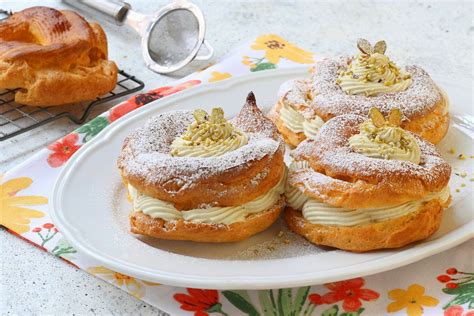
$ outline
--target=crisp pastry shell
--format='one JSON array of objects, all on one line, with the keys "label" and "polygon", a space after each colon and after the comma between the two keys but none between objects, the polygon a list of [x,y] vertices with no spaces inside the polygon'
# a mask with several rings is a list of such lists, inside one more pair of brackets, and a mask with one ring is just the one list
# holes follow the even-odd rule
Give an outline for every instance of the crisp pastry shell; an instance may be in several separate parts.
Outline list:
[{"label": "crisp pastry shell", "polygon": [[[194,182],[192,187],[186,190],[179,190],[174,194],[168,194],[166,187],[157,185],[149,185],[144,179],[127,173],[122,169],[120,170],[124,183],[129,183],[140,192],[151,197],[173,203],[178,210],[193,209],[211,201],[213,206],[226,206],[239,205],[252,200],[264,194],[276,185],[283,175],[285,171],[285,167],[283,157],[283,150],[278,150],[271,156],[266,156],[259,160],[250,162],[245,169],[241,168],[232,169],[205,179],[199,179]],[[267,176],[263,179],[255,186],[251,186],[251,180],[267,169]],[[224,185],[229,190],[223,190]]]},{"label": "crisp pastry shell", "polygon": [[0,23],[0,88],[18,89],[15,94],[15,99],[17,103],[40,107],[60,105],[93,99],[114,89],[117,79],[118,69],[115,63],[107,59],[107,41],[105,33],[98,23],[89,23],[77,13],[69,10],[60,11],[52,8],[42,7],[32,7],[16,13]]},{"label": "crisp pastry shell", "polygon": [[[401,127],[414,133],[434,144],[439,143],[445,136],[448,130],[450,121],[448,109],[449,107],[449,102],[446,94],[442,92],[442,98],[436,104],[430,112],[412,117],[408,120],[402,122]],[[271,110],[268,116],[275,124],[282,135],[286,143],[294,147],[307,138],[302,132],[298,133],[293,132],[285,126],[279,115],[281,107],[282,109],[284,96],[283,95]],[[321,117],[325,122],[334,117],[333,115],[327,115],[321,114]]]},{"label": "crisp pastry shell", "polygon": [[168,221],[158,218],[154,218],[140,211],[130,213],[131,232],[137,234],[163,239],[174,240],[183,240],[199,242],[210,242],[214,243],[233,242],[244,240],[266,229],[274,223],[278,218],[284,206],[284,198],[281,198],[272,208],[266,211],[248,216],[245,221],[237,222],[229,225],[186,222],[185,220]]},{"label": "crisp pastry shell", "polygon": [[358,132],[360,124],[366,119],[362,116],[349,114],[336,117],[326,123],[315,138],[304,140],[291,154],[296,161],[303,160],[308,161],[310,168],[305,168],[289,172],[288,181],[289,185],[297,187],[310,197],[335,206],[349,208],[374,208],[398,205],[409,201],[421,199],[431,192],[439,192],[448,184],[451,173],[451,167],[440,155],[435,146],[418,136],[412,134],[420,146],[422,163],[417,165],[404,161],[386,160],[366,157],[351,150],[348,143],[348,139]]},{"label": "crisp pastry shell", "polygon": [[[266,139],[271,140],[275,145],[275,149],[267,153],[260,159],[247,160],[240,165],[221,171],[210,170],[206,177],[190,180],[184,185],[181,178],[173,175],[171,167],[165,163],[156,164],[152,169],[145,173],[135,173],[128,167],[141,154],[133,147],[133,143],[144,136],[135,132],[125,139],[118,161],[118,166],[124,182],[130,184],[140,192],[151,197],[172,203],[179,210],[186,210],[198,208],[203,204],[221,207],[225,206],[240,205],[259,197],[275,186],[284,175],[285,170],[284,155],[284,144],[276,127],[269,119],[265,117],[257,105],[254,94],[250,93],[242,110],[233,120],[234,125],[244,132],[249,133],[255,133]],[[190,176],[203,169],[202,165],[196,164],[196,169],[185,169],[186,176]],[[166,153],[167,161],[179,163],[183,161]],[[218,169],[218,164],[222,158],[216,156],[214,169]],[[153,180],[158,175],[164,175],[167,180]],[[256,148],[257,144],[250,141],[248,145]]]},{"label": "crisp pastry shell", "polygon": [[288,144],[293,147],[295,147],[304,140],[307,139],[303,132],[296,133],[287,128],[284,123],[279,116],[280,110],[283,106],[281,98],[274,107],[269,111],[268,116],[274,123],[278,129],[284,140]]},{"label": "crisp pastry shell", "polygon": [[434,144],[438,144],[443,139],[447,133],[449,128],[450,119],[448,110],[449,106],[449,102],[445,93],[443,91],[441,100],[436,104],[432,111],[426,114],[413,117],[409,120],[402,122],[401,127],[414,133]]},{"label": "crisp pastry shell", "polygon": [[284,217],[290,229],[296,233],[301,235],[314,244],[333,247],[354,252],[364,252],[378,249],[395,248],[399,248],[414,242],[425,239],[433,234],[439,229],[442,219],[443,209],[449,205],[450,200],[444,203],[437,199],[428,202],[422,206],[416,211],[404,216],[376,223],[356,226],[338,226],[315,224],[311,223],[304,218],[301,212],[295,210],[290,207],[286,207]]}]

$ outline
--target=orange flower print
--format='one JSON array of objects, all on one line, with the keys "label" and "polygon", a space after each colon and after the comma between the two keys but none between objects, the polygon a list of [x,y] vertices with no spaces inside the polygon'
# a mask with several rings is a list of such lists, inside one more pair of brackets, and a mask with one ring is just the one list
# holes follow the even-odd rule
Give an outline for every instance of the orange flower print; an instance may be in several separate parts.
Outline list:
[{"label": "orange flower print", "polygon": [[361,300],[368,301],[372,301],[378,299],[380,295],[376,292],[372,290],[363,288],[365,282],[363,278],[357,278],[338,282],[328,283],[323,285],[331,291],[329,293],[325,294],[321,297],[322,302],[328,304],[332,304],[343,300],[343,309],[348,312],[355,312],[361,308],[362,304]]},{"label": "orange flower print", "polygon": [[463,307],[458,305],[454,305],[446,309],[444,313],[444,316],[474,316],[474,310],[467,311],[465,312]]},{"label": "orange flower print", "polygon": [[19,192],[26,189],[32,185],[32,179],[25,177],[11,179],[1,184],[0,185],[0,224],[8,228],[18,234],[26,233],[30,230],[29,226],[31,218],[40,218],[44,216],[44,213],[24,206],[48,204],[48,198],[40,196],[24,196],[18,195]]},{"label": "orange flower print", "polygon": [[174,295],[174,299],[181,304],[180,307],[182,310],[194,312],[194,316],[208,316],[209,314],[214,312],[223,315],[228,315],[221,310],[222,305],[219,301],[218,291],[214,290],[207,290],[187,288],[188,294],[178,293]]},{"label": "orange flower print", "polygon": [[48,146],[47,148],[53,152],[48,156],[47,161],[51,167],[56,168],[61,166],[82,146],[77,144],[79,137],[76,133],[71,133],[63,138]]},{"label": "orange flower print", "polygon": [[199,84],[202,82],[199,80],[190,80],[174,86],[166,86],[162,87],[149,91],[145,93],[138,94],[126,101],[118,105],[111,109],[110,113],[108,118],[111,123],[128,113],[144,105],[153,101],[170,95],[181,91]]}]

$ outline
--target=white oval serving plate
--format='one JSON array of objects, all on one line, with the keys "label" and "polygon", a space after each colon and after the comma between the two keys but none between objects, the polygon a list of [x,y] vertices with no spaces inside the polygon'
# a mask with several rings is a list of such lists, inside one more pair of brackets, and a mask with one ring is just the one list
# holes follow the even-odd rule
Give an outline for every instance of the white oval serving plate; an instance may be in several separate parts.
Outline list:
[{"label": "white oval serving plate", "polygon": [[150,117],[158,113],[178,109],[210,108],[217,106],[223,107],[228,117],[237,115],[249,91],[254,91],[259,105],[267,109],[275,102],[279,86],[288,79],[306,76],[306,69],[265,71],[194,88],[149,104],[120,119],[109,126],[91,141],[82,147],[68,162],[62,171],[54,187],[50,204],[52,218],[63,234],[77,250],[92,257],[112,270],[141,279],[176,286],[221,289],[263,289],[305,286],[372,274],[405,265],[442,251],[473,237],[473,202],[472,185],[455,193],[456,188],[473,176],[473,159],[462,160],[447,152],[452,146],[473,155],[474,123],[470,94],[471,90],[437,80],[450,96],[452,105],[453,122],[448,135],[438,148],[453,166],[454,172],[467,172],[467,180],[453,174],[451,183],[453,202],[450,208],[446,210],[442,226],[436,234],[427,240],[399,249],[358,254],[314,246],[288,231],[280,220],[269,229],[243,242],[226,244],[206,244],[178,241],[162,241],[131,235],[128,230],[128,214],[130,210],[116,165],[116,160],[125,137]]}]

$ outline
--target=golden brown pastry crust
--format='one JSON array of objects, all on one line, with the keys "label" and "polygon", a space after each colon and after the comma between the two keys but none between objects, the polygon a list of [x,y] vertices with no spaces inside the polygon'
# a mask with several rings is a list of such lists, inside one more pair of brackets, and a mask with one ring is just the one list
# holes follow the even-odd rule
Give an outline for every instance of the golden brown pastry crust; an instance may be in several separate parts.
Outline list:
[{"label": "golden brown pastry crust", "polygon": [[449,111],[449,102],[446,94],[442,92],[443,98],[437,103],[432,111],[424,115],[420,115],[413,117],[409,120],[402,122],[401,127],[414,133],[434,144],[437,144],[444,138],[448,131],[450,122]]},{"label": "golden brown pastry crust", "polygon": [[[434,83],[425,71],[420,68],[413,66],[409,69],[413,72],[416,85],[413,91],[388,94],[376,97],[353,96],[347,95],[335,84],[337,76],[334,66],[340,67],[342,64],[333,60],[325,60],[320,62],[311,70],[312,74],[311,80],[295,80],[292,84],[286,83],[288,90],[282,94],[271,112],[271,118],[274,122],[287,143],[295,147],[307,137],[302,133],[295,133],[284,126],[279,114],[284,102],[296,109],[308,109],[304,112],[313,117],[316,115],[327,121],[337,116],[349,114],[367,115],[371,106],[378,107],[385,103],[384,115],[388,114],[389,109],[394,108],[404,109],[405,118],[402,123],[401,127],[414,133],[435,144],[439,143],[447,133],[449,126],[449,101],[445,92]],[[329,101],[323,98],[332,99],[335,94],[341,97],[337,99],[346,104],[337,104],[337,101]],[[409,101],[413,99],[420,103],[412,107]],[[319,67],[323,73],[320,78]],[[407,96],[400,97],[405,94],[409,94],[411,98]],[[381,100],[379,104],[374,100]],[[352,103],[351,98],[356,98]],[[312,83],[317,80],[317,84]],[[416,91],[422,91],[417,94]]]},{"label": "golden brown pastry crust", "polygon": [[284,217],[291,230],[303,236],[314,244],[328,246],[355,252],[364,252],[372,250],[388,248],[398,248],[406,245],[429,237],[439,229],[441,222],[443,213],[443,209],[449,205],[449,201],[443,204],[438,200],[432,200],[425,204],[416,211],[407,215],[392,219],[372,224],[353,226],[336,226],[313,224],[303,218],[301,212],[295,210],[290,207],[286,207]]},{"label": "golden brown pastry crust", "polygon": [[282,99],[280,99],[277,103],[272,109],[269,113],[268,116],[274,123],[277,127],[279,131],[284,139],[286,143],[293,147],[295,147],[304,140],[307,138],[303,133],[295,133],[288,129],[280,118],[280,110],[283,106]]},{"label": "golden brown pastry crust", "polygon": [[0,88],[7,88],[12,89],[21,88],[15,95],[15,101],[22,104],[37,106],[48,106],[59,105],[93,99],[114,89],[117,79],[117,65],[112,61],[107,60],[107,43],[106,36],[102,28],[96,23],[89,23],[75,12],[66,10],[61,11],[45,7],[32,7],[14,14],[0,23]]},{"label": "golden brown pastry crust", "polygon": [[440,155],[434,146],[420,137],[414,135],[421,149],[421,162],[419,166],[410,162],[370,158],[354,152],[349,148],[348,139],[359,132],[359,126],[366,118],[356,115],[344,115],[333,118],[325,124],[315,138],[304,140],[291,154],[294,159],[308,161],[310,168],[306,168],[290,171],[287,182],[292,186],[297,187],[309,197],[338,207],[355,208],[372,208],[394,206],[410,201],[420,199],[432,192],[439,192],[448,184],[451,172],[451,167]]},{"label": "golden brown pastry crust", "polygon": [[[278,183],[285,171],[285,167],[283,159],[284,151],[284,144],[280,137],[276,128],[272,122],[266,118],[257,106],[253,94],[252,94],[238,116],[232,121],[235,126],[244,132],[258,134],[257,140],[264,138],[274,143],[274,151],[264,155],[261,159],[249,160],[239,165],[221,172],[217,170],[219,166],[219,157],[213,160],[218,164],[214,168],[208,166],[209,172],[202,176],[187,181],[187,176],[193,176],[205,168],[201,165],[190,165],[177,166],[174,170],[171,164],[187,161],[180,157],[170,157],[168,148],[164,148],[163,166],[155,165],[154,169],[143,172],[135,172],[131,165],[135,164],[140,155],[134,147],[134,143],[145,136],[139,133],[131,134],[125,141],[118,161],[118,165],[124,182],[129,183],[142,193],[155,198],[173,203],[177,209],[182,210],[198,208],[204,204],[216,206],[225,206],[240,205],[256,198],[267,192]],[[178,169],[182,172],[178,177],[174,175]],[[250,140],[248,146],[258,146]],[[198,162],[197,158],[188,158]],[[172,138],[166,141],[172,142]],[[150,180],[149,176],[155,176]]]},{"label": "golden brown pastry crust", "polygon": [[244,221],[231,224],[230,225],[197,223],[188,222],[181,220],[168,222],[161,219],[151,217],[141,212],[134,212],[130,214],[131,232],[137,234],[145,235],[157,238],[175,240],[183,240],[201,242],[209,242],[216,243],[241,241],[264,230],[270,226],[277,220],[284,205],[284,197],[277,204],[267,211],[251,215]]}]

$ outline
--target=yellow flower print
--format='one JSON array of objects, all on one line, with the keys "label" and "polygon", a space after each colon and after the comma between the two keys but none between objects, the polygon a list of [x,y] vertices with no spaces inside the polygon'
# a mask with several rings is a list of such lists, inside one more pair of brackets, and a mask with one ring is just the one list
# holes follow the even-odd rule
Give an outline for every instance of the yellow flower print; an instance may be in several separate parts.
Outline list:
[{"label": "yellow flower print", "polygon": [[227,72],[223,73],[215,71],[213,72],[211,72],[211,78],[207,81],[210,82],[214,82],[230,78],[232,75],[231,74]]},{"label": "yellow flower print", "polygon": [[253,58],[254,60],[254,58],[247,56],[243,56],[243,58],[242,62],[244,65],[248,65],[251,69],[255,68],[257,66],[252,60]]},{"label": "yellow flower print", "polygon": [[423,314],[423,306],[433,307],[438,305],[439,301],[435,298],[430,296],[424,295],[425,291],[424,287],[418,284],[411,284],[406,291],[401,289],[395,289],[388,292],[389,299],[395,300],[387,306],[387,312],[391,313],[399,311],[406,308],[407,315],[412,316],[419,316]]},{"label": "yellow flower print", "polygon": [[48,198],[40,196],[17,196],[18,192],[27,188],[33,183],[32,179],[25,177],[11,179],[1,184],[0,185],[0,224],[19,234],[21,234],[29,231],[30,218],[40,218],[44,216],[43,212],[23,207],[29,205],[37,205],[48,204]]},{"label": "yellow flower print", "polygon": [[277,64],[281,58],[285,58],[292,61],[304,64],[309,64],[314,62],[313,53],[304,50],[290,43],[284,39],[277,35],[271,34],[273,35],[263,35],[258,37],[255,42],[251,47],[252,49],[257,50],[265,50],[265,57],[269,62],[273,64]]},{"label": "yellow flower print", "polygon": [[128,292],[132,295],[140,299],[145,296],[146,290],[144,284],[151,286],[156,286],[161,284],[144,281],[139,280],[134,278],[108,269],[102,266],[98,266],[94,267],[91,267],[86,270],[93,275],[98,275],[109,281],[114,284],[120,287],[125,287]]}]

